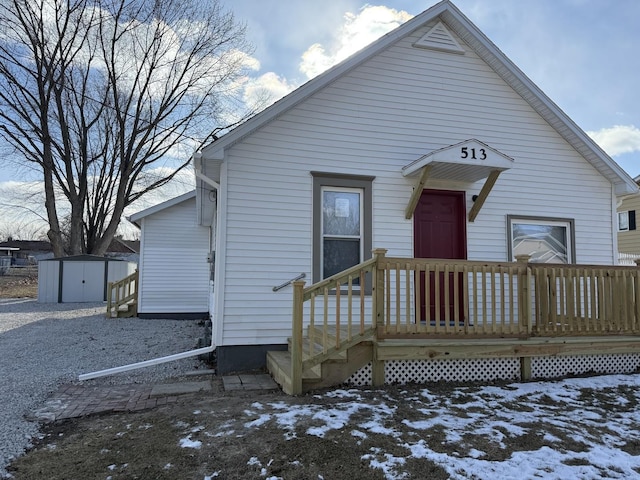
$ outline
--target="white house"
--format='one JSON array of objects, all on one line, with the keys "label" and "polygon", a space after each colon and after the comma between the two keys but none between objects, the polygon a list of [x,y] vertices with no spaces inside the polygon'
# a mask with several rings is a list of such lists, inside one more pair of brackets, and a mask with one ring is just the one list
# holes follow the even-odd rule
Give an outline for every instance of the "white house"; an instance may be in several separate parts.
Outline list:
[{"label": "white house", "polygon": [[[183,254],[172,247],[187,240],[185,226],[163,224],[154,235],[163,256],[182,265],[169,273],[158,264],[158,271],[147,278],[145,252],[150,246],[150,230],[143,235],[141,311],[156,311],[169,292],[174,293],[184,278],[186,296],[198,285],[198,311],[206,308],[201,289],[208,288],[219,373],[264,367],[266,351],[284,349],[291,333],[292,289],[286,282],[304,273],[308,285],[371,257],[372,248],[385,248],[393,257],[424,257],[513,262],[516,240],[519,251],[528,244],[550,251],[535,254],[576,263],[611,265],[616,263],[617,198],[638,191],[634,181],[448,0],[442,1],[306,84],[195,154],[197,219],[211,236],[206,240],[193,222],[193,200],[171,205],[190,221],[190,230],[206,248],[194,246],[188,269]],[[153,293],[152,306],[145,305],[145,290],[157,277],[163,277],[167,287]],[[213,281],[209,281],[209,241],[212,249]],[[171,235],[180,235],[180,240],[169,242]]]},{"label": "white house", "polygon": [[130,216],[129,220],[141,228],[141,248],[139,264],[138,312],[139,318],[207,318],[209,310],[209,295],[210,265],[208,261],[210,253],[209,242],[210,234],[209,229],[198,224],[196,220],[196,205],[195,190],[149,208]]}]

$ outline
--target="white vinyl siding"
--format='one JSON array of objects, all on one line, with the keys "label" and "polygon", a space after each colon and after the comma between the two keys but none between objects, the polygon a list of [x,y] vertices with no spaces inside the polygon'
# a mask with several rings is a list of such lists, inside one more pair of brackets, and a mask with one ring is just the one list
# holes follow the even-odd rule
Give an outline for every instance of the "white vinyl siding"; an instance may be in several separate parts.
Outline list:
[{"label": "white vinyl siding", "polygon": [[206,259],[209,253],[209,229],[196,224],[196,215],[195,196],[178,204],[149,215],[142,219],[142,231],[140,267],[139,313],[191,313],[208,311],[209,264]]},{"label": "white vinyl siding", "polygon": [[[292,289],[288,287],[274,293],[271,288],[305,272],[309,281],[312,271],[312,171],[373,176],[373,248],[387,248],[390,256],[413,256],[413,220],[405,219],[404,212],[417,178],[403,178],[401,168],[430,152],[474,137],[514,159],[513,169],[502,173],[474,223],[467,224],[469,260],[506,261],[508,257],[506,215],[570,218],[575,220],[576,258],[577,263],[613,264],[612,186],[519,96],[495,72],[467,48],[465,56],[411,47],[429,28],[415,32],[283,114],[226,151],[225,198],[221,201],[226,205],[224,291],[219,313],[224,319],[220,345],[285,343],[291,332]],[[470,184],[429,180],[425,187],[467,191],[467,213],[473,204],[472,195],[478,194],[484,182]]]}]

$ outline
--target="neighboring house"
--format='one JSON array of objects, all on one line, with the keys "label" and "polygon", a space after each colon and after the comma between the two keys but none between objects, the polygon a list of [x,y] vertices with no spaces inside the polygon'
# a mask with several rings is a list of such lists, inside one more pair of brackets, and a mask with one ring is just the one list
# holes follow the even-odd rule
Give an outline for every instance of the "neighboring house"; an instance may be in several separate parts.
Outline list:
[{"label": "neighboring house", "polygon": [[20,265],[26,265],[37,262],[39,260],[44,259],[53,258],[53,254],[51,246],[48,241],[29,240],[16,240],[10,239],[4,242],[0,242],[0,252],[5,252],[9,249],[13,264]]},{"label": "neighboring house", "polygon": [[[188,264],[180,243],[187,235],[167,217],[166,226],[142,233],[142,291],[148,278],[174,283],[155,290],[156,302],[175,297],[182,280],[188,290],[210,286],[210,306],[219,373],[265,367],[265,351],[284,349],[292,332],[292,289],[286,282],[304,273],[308,285],[371,257],[372,248],[388,249],[388,256],[463,259],[511,263],[524,246],[539,250],[542,257],[578,263],[612,265],[617,261],[615,206],[618,198],[638,191],[632,179],[450,2],[444,0],[304,85],[195,154],[197,220],[211,238],[199,240],[199,260]],[[145,258],[152,239],[155,246],[173,254],[193,274],[176,278],[177,270],[158,263],[156,272],[147,278]],[[179,207],[191,226],[193,199],[154,213],[162,217]],[[213,282],[199,269],[207,269],[214,258]],[[204,243],[215,252],[205,259]],[[363,307],[370,308],[369,288]]]},{"label": "neighboring house", "polygon": [[10,259],[8,260],[13,260],[18,253],[20,249],[16,247],[0,246],[0,257],[4,257]]},{"label": "neighboring house", "polygon": [[[31,263],[35,263],[41,260],[50,259],[54,257],[52,246],[49,241],[35,240],[8,240],[4,242],[0,242],[0,255],[5,255],[5,252],[9,251],[14,264],[23,265]],[[139,241],[125,240],[118,238],[114,238],[110,244],[105,255],[107,257],[114,258],[137,263],[138,259],[139,245]]]},{"label": "neighboring house", "polygon": [[114,238],[110,244],[105,256],[107,257],[120,259],[126,261],[138,263],[139,261],[140,241],[136,240],[125,240],[121,238]]},{"label": "neighboring house", "polygon": [[[617,226],[618,249],[621,254],[632,254],[640,256],[640,230],[636,220],[637,216],[640,216],[640,193],[623,198],[617,209],[617,213],[618,217]],[[640,175],[633,180],[640,184]]]},{"label": "neighboring house", "polygon": [[144,210],[128,217],[130,221],[141,228],[141,251],[139,265],[138,316],[142,318],[207,318],[209,310],[210,251],[209,244],[209,229],[198,225],[196,217],[196,199],[193,191]]}]

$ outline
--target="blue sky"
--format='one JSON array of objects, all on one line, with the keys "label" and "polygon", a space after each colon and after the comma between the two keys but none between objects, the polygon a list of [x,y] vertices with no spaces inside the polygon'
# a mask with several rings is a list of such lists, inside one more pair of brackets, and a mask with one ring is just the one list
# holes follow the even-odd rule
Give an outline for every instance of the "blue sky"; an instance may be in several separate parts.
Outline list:
[{"label": "blue sky", "polygon": [[[640,29],[640,0],[455,0],[455,4],[527,75],[582,128],[586,131],[633,177],[640,175]],[[245,99],[250,102],[257,92],[268,92],[275,100],[393,28],[437,3],[433,0],[387,0],[382,3],[365,3],[359,0],[221,0],[240,22],[246,23],[248,40],[256,47],[247,58],[248,74],[243,85]],[[33,172],[11,168],[0,160],[0,193],[20,187],[24,180],[40,180]],[[149,196],[142,204],[132,206],[125,214],[129,214],[194,187],[191,173],[178,178],[172,189]]]},{"label": "blue sky", "polygon": [[[640,175],[640,28],[640,0],[456,0],[455,4],[527,75],[583,129],[591,133],[606,151],[632,176]],[[251,84],[272,91],[274,99],[290,91],[321,71],[318,67],[318,53],[322,51],[321,65],[329,65],[362,46],[404,21],[437,3],[432,0],[391,0],[368,4],[359,0],[223,0],[225,7],[234,13],[238,21],[246,23],[248,39],[254,46]],[[25,179],[25,172],[2,167],[0,161],[0,181]]]}]

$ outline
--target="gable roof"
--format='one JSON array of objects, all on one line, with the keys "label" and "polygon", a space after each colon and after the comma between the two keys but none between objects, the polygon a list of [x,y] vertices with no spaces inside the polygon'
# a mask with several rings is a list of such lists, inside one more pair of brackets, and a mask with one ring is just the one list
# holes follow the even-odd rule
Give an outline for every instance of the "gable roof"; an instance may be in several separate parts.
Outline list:
[{"label": "gable roof", "polygon": [[[226,134],[203,148],[201,153],[204,158],[222,160],[226,149],[232,146],[264,125],[308,98],[341,76],[360,65],[402,38],[438,18],[448,28],[455,33],[540,115],[553,128],[602,175],[614,185],[616,195],[626,195],[638,192],[638,187],[631,177],[548,97],[449,0],[443,0],[372,43],[368,46],[308,82]],[[447,48],[455,48],[448,39],[444,39]],[[428,44],[433,39],[429,38],[425,40]]]},{"label": "gable roof", "polygon": [[108,253],[125,253],[129,254],[132,253],[139,253],[140,247],[139,249],[140,241],[138,240],[126,240],[119,238],[114,238],[111,242],[107,250]]},{"label": "gable roof", "polygon": [[192,198],[195,198],[196,192],[195,190],[186,193],[163,202],[133,214],[127,217],[129,221],[140,227],[139,221],[143,218],[153,214],[181,203]]}]

